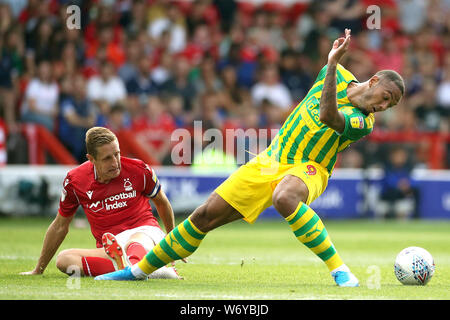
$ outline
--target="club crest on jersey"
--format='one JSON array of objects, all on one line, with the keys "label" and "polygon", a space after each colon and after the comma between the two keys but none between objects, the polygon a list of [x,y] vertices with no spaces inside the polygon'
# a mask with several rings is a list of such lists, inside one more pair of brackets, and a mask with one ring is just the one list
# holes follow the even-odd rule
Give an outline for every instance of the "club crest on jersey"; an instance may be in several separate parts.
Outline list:
[{"label": "club crest on jersey", "polygon": [[132,184],[129,180],[129,178],[125,178],[124,181],[124,187],[125,191],[132,191],[133,189]]},{"label": "club crest on jersey", "polygon": [[317,169],[312,165],[307,165],[307,171],[304,172],[308,175],[315,175],[317,173]]},{"label": "club crest on jersey", "polygon": [[350,123],[352,128],[361,129],[365,128],[364,127],[364,119],[360,116],[356,117],[352,117],[350,120]]}]

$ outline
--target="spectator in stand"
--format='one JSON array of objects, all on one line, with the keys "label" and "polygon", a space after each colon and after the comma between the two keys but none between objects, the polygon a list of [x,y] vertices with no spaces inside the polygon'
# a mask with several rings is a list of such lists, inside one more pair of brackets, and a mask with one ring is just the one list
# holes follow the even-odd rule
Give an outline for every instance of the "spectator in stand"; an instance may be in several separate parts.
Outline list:
[{"label": "spectator in stand", "polygon": [[223,117],[221,116],[220,109],[221,108],[219,95],[213,91],[208,91],[199,96],[199,112],[200,118],[198,119],[202,121],[202,126],[203,130],[207,130],[211,128],[222,129],[223,127]]},{"label": "spectator in stand", "polygon": [[[355,77],[360,81],[366,81],[376,72],[371,58],[368,53],[371,49],[370,39],[369,32],[363,31],[358,34],[355,38],[355,42],[356,46],[352,50],[344,59],[345,59],[344,65],[350,69]],[[402,76],[405,77],[405,76],[402,72]]]},{"label": "spectator in stand", "polygon": [[221,29],[224,33],[228,33],[230,29],[236,20],[235,18],[236,16],[236,12],[238,8],[238,4],[236,0],[214,0],[213,2],[217,11],[220,13],[220,17]]},{"label": "spectator in stand", "polygon": [[125,129],[129,129],[131,125],[127,110],[122,104],[117,103],[113,105],[110,111],[106,127],[116,134]]},{"label": "spectator in stand", "polygon": [[436,97],[436,83],[432,80],[428,79],[424,82],[422,90],[414,99],[410,99],[410,107],[414,109],[416,114],[416,117],[421,120],[420,129],[426,132],[439,132],[446,121],[446,111],[443,107],[438,104]]},{"label": "spectator in stand", "polygon": [[397,218],[402,219],[415,218],[419,218],[419,191],[411,178],[411,174],[412,164],[409,160],[410,158],[407,150],[402,146],[394,146],[390,152],[388,162],[385,168],[385,174],[381,184],[381,189],[379,201],[375,214],[377,218]]},{"label": "spectator in stand", "polygon": [[285,120],[283,110],[279,107],[271,102],[267,99],[263,99],[261,103],[261,113],[262,123],[264,128],[270,130],[275,130],[279,129]]},{"label": "spectator in stand", "polygon": [[251,28],[246,32],[250,36],[258,50],[262,49],[262,48],[267,46],[272,45],[273,38],[271,33],[272,31],[269,24],[269,12],[263,9],[259,9],[255,11],[253,19],[253,24]]},{"label": "spectator in stand", "polygon": [[[223,66],[224,62],[229,62],[226,64],[231,64],[236,67],[239,63],[239,58],[238,54],[230,55],[230,51],[233,46],[239,46],[244,42],[245,38],[245,31],[243,27],[239,23],[237,20],[235,24],[230,25],[230,29],[228,33],[222,35],[222,38],[219,44],[219,60],[220,58],[219,68]],[[229,59],[231,61],[226,61]]]},{"label": "spectator in stand", "polygon": [[107,59],[117,67],[119,67],[125,61],[125,55],[123,47],[123,41],[126,40],[122,26],[117,21],[117,16],[113,2],[107,1],[94,1],[88,8],[90,13],[93,13],[92,19],[89,19],[87,24],[83,29],[83,35],[86,46],[85,54],[87,59],[95,58],[98,54],[97,51],[101,49],[105,50]]},{"label": "spectator in stand", "polygon": [[34,123],[42,125],[47,128],[50,132],[54,132],[55,118],[58,113],[58,106],[59,88],[57,83],[53,79],[51,65],[49,61],[44,60],[39,63],[37,76],[31,80],[27,86],[22,107],[22,121]]},{"label": "spectator in stand", "polygon": [[238,115],[239,107],[241,104],[245,103],[247,104],[251,102],[251,98],[249,92],[244,88],[238,85],[236,69],[230,65],[226,65],[221,71],[220,75],[223,86],[222,90],[219,93],[222,105],[227,114],[228,117],[234,117]]},{"label": "spectator in stand", "polygon": [[19,83],[19,78],[23,73],[24,67],[22,58],[24,50],[23,40],[21,39],[20,30],[16,28],[11,28],[3,36],[4,42],[0,50],[0,107],[3,111],[4,119],[10,131],[16,131],[16,111],[17,95]]},{"label": "spectator in stand", "polygon": [[67,42],[62,49],[61,58],[54,61],[53,66],[54,73],[55,79],[60,80],[65,77],[74,77],[78,73],[79,69],[79,63],[77,60],[77,55],[75,44],[71,42]]},{"label": "spectator in stand", "polygon": [[153,40],[156,41],[162,36],[164,32],[167,32],[170,40],[169,41],[168,49],[170,53],[175,54],[184,50],[187,40],[187,34],[186,32],[184,18],[181,14],[177,5],[172,4],[167,1],[156,1],[156,3],[151,6],[149,10],[148,33]]},{"label": "spectator in stand", "polygon": [[305,97],[311,86],[312,82],[310,75],[303,70],[301,66],[301,58],[300,54],[292,50],[282,51],[280,65],[280,77],[283,84],[286,85],[290,92],[291,97],[295,97],[300,101]]},{"label": "spectator in stand", "polygon": [[151,79],[159,90],[163,84],[171,78],[172,74],[171,67],[174,61],[173,56],[165,49],[160,55],[158,63],[152,68],[151,73]]},{"label": "spectator in stand", "polygon": [[[283,38],[285,33],[284,29],[288,21],[285,17],[284,5],[282,4],[277,5],[275,4],[272,9],[268,9],[269,13],[268,20],[270,31],[269,35],[270,39],[270,44],[267,46],[272,48],[277,52],[281,52],[286,46],[286,39]],[[299,36],[295,33],[293,33],[297,36]],[[295,27],[293,30],[295,32]]]},{"label": "spectator in stand", "polygon": [[60,100],[59,127],[58,125],[59,132],[58,136],[61,141],[72,154],[79,164],[87,160],[86,158],[85,135],[88,129],[94,126],[96,121],[96,115],[92,103],[87,99],[86,92],[86,85],[84,77],[79,73],[73,77],[66,76],[62,82],[62,86],[66,91],[66,95]]},{"label": "spectator in stand", "polygon": [[415,69],[418,74],[419,81],[423,79],[425,73],[428,75],[435,77],[438,70],[437,67],[438,61],[436,56],[432,49],[433,33],[431,29],[427,28],[423,28],[417,33],[411,36],[411,42],[408,48],[405,52],[409,63],[411,63]]},{"label": "spectator in stand", "polygon": [[111,25],[105,25],[100,27],[96,40],[89,44],[86,50],[86,56],[89,58],[97,55],[97,50],[104,49],[106,53],[106,59],[112,63],[117,69],[126,61],[126,56],[119,37],[119,31]]},{"label": "spectator in stand", "polygon": [[344,151],[343,151],[341,155],[340,156],[340,162],[339,167],[342,168],[362,168],[364,164],[364,158],[360,151],[358,149],[354,148],[350,148]]},{"label": "spectator in stand", "polygon": [[402,31],[408,34],[414,34],[420,30],[424,25],[426,21],[426,16],[428,1],[426,0],[397,0],[397,4],[399,11],[398,17]]},{"label": "spectator in stand", "polygon": [[7,34],[13,25],[14,21],[14,17],[13,17],[11,8],[9,4],[1,3],[0,4],[0,36],[2,37]]},{"label": "spectator in stand", "polygon": [[139,42],[134,38],[129,38],[125,49],[126,59],[124,63],[118,68],[118,75],[122,80],[125,84],[129,81],[134,77],[137,77],[138,71],[139,58],[143,55],[143,51],[139,45]]},{"label": "spectator in stand", "polygon": [[[105,1],[23,1],[1,0],[0,8],[0,112],[12,133],[17,112],[23,111],[24,120],[30,121],[27,91],[32,91],[40,60],[51,60],[54,79],[63,86],[67,79],[81,73],[88,79],[87,96],[93,100],[96,111],[96,125],[120,127],[116,121],[111,121],[112,113],[125,120],[125,125],[143,114],[142,101],[150,94],[161,95],[178,128],[188,126],[193,120],[202,117],[214,128],[231,122],[233,126],[241,121],[240,109],[263,104],[257,111],[261,114],[261,125],[275,128],[283,121],[282,104],[287,105],[286,110],[294,106],[280,101],[303,98],[312,79],[323,66],[330,48],[330,40],[342,27],[352,25],[353,48],[344,58],[342,64],[351,70],[359,81],[365,81],[377,69],[394,69],[401,73],[406,83],[405,97],[397,108],[376,116],[378,130],[413,133],[424,130],[445,133],[449,131],[450,91],[450,19],[446,19],[450,9],[449,0],[343,0],[309,1],[305,4],[306,10],[299,15],[293,15],[294,8],[287,4],[262,4],[242,5],[230,0],[200,0],[185,2],[167,0]],[[366,23],[368,15],[364,10],[370,5],[377,5],[382,9],[381,30],[368,30]],[[81,29],[68,29],[66,23],[68,5],[76,3],[82,9]],[[259,72],[269,64],[279,72],[272,85],[265,84]],[[146,80],[147,76],[138,75],[139,60],[149,58],[152,85]],[[110,81],[116,71],[110,71],[111,77],[102,79],[104,60],[116,67],[119,80]],[[36,113],[35,117],[49,124],[53,116]],[[341,165],[357,164],[356,157],[350,154]],[[426,163],[427,152],[422,151],[416,160]],[[112,107],[119,103],[126,111],[112,112]],[[364,141],[360,143],[370,149],[375,142]],[[430,78],[436,88],[431,89]],[[278,10],[282,5],[288,10]],[[437,97],[431,98],[435,90]],[[38,95],[46,91],[38,90]]]},{"label": "spectator in stand", "polygon": [[194,81],[193,81],[196,87],[196,91],[199,95],[207,91],[220,91],[223,85],[221,80],[217,74],[216,70],[216,66],[214,58],[210,55],[207,54],[200,63],[199,67],[195,70],[197,74],[195,77]]},{"label": "spectator in stand", "polygon": [[310,74],[317,74],[318,69],[319,71],[321,67],[315,67],[317,70],[314,69],[314,65],[318,64],[323,66],[324,62],[319,59],[319,41],[321,37],[328,32],[328,28],[332,18],[331,14],[327,11],[326,2],[320,1],[313,1],[308,7],[307,12],[300,17],[297,22],[297,29],[299,34],[304,40],[304,44],[302,52],[309,61],[309,70]]},{"label": "spectator in stand", "polygon": [[164,104],[163,104],[158,96],[150,96],[147,102],[143,115],[134,121],[131,128],[135,133],[136,139],[148,154],[162,164],[166,165],[171,164],[170,153],[170,148],[172,144],[171,139],[171,134],[176,127],[172,116],[168,113]]},{"label": "spectator in stand", "polygon": [[29,0],[2,0],[1,2],[5,5],[9,7],[13,18],[16,19],[18,18],[20,14],[26,7]]},{"label": "spectator in stand", "polygon": [[293,106],[293,102],[289,91],[287,87],[280,81],[278,69],[275,65],[271,64],[266,66],[261,70],[260,79],[252,88],[251,91],[252,100],[255,106],[260,106],[262,101],[265,99],[269,100],[271,103],[281,108],[285,112],[289,111]]},{"label": "spectator in stand", "polygon": [[117,76],[115,70],[114,66],[111,62],[107,61],[102,61],[100,68],[100,74],[96,76],[91,77],[88,81],[87,86],[87,97],[92,101],[97,104],[101,101],[103,101],[109,105],[109,107],[115,103],[120,102],[124,102],[126,95],[126,88],[121,78]]},{"label": "spectator in stand", "polygon": [[167,105],[168,111],[173,118],[176,127],[179,128],[184,128],[193,123],[193,119],[187,117],[186,114],[183,109],[183,99],[181,96],[177,95],[165,95],[162,100],[165,105]]},{"label": "spectator in stand", "polygon": [[256,70],[258,66],[255,55],[251,48],[249,48],[237,42],[232,42],[229,49],[219,61],[218,66],[219,70],[223,69],[226,65],[235,68],[237,77],[237,85],[243,89],[248,90],[253,85],[255,80]]},{"label": "spectator in stand", "polygon": [[174,59],[173,69],[171,78],[161,85],[161,92],[169,94],[176,94],[182,96],[184,101],[184,105],[183,109],[188,113],[193,112],[193,103],[195,98],[197,94],[195,85],[190,81],[189,76],[191,69],[191,65],[189,61],[185,56],[181,55],[177,55]]},{"label": "spectator in stand", "polygon": [[183,52],[190,60],[192,65],[195,66],[199,65],[206,59],[210,59],[210,57],[217,58],[219,54],[219,49],[220,39],[217,39],[218,31],[214,29],[206,23],[203,23],[196,26],[184,51]]},{"label": "spectator in stand", "polygon": [[139,33],[141,31],[146,29],[148,24],[147,19],[147,5],[145,0],[133,0],[131,4],[131,8],[130,12],[126,12],[122,20],[122,24],[124,25],[124,29],[128,36],[129,37],[136,37]]},{"label": "spectator in stand", "polygon": [[[139,75],[139,60],[145,57],[144,50],[137,38],[131,38],[127,40],[126,53],[127,60],[121,66],[118,70],[118,75],[122,81],[126,86],[133,79],[138,79]],[[138,95],[133,95],[127,94],[126,98],[126,106],[127,112],[132,117],[139,116],[141,107]]]},{"label": "spectator in stand", "polygon": [[54,45],[53,36],[54,29],[53,28],[53,24],[49,18],[40,20],[31,35],[27,44],[27,48],[28,54],[32,55],[36,63],[42,60],[54,60],[59,53],[56,49]]},{"label": "spectator in stand", "polygon": [[213,5],[212,0],[196,0],[192,2],[192,5],[186,18],[186,22],[187,30],[189,34],[193,34],[195,29],[200,25],[205,23],[209,25],[209,26],[213,26],[217,24],[220,20],[219,15],[217,8]]},{"label": "spectator in stand", "polygon": [[137,97],[141,101],[145,101],[149,95],[152,95],[156,93],[156,87],[153,83],[151,77],[150,62],[149,58],[145,56],[141,56],[138,63],[138,73],[133,77],[126,83],[126,87],[128,95]]},{"label": "spectator in stand", "polygon": [[357,35],[362,29],[362,19],[366,13],[366,8],[362,2],[357,0],[330,0],[326,1],[322,1],[326,3],[326,10],[328,11],[332,18],[330,25],[330,27],[335,28],[342,31],[346,28],[351,29],[353,34]]},{"label": "spectator in stand", "polygon": [[383,35],[382,44],[379,50],[372,50],[368,53],[376,70],[392,69],[398,72],[402,72],[404,63],[404,53],[400,49],[398,42],[394,35],[387,33]]}]

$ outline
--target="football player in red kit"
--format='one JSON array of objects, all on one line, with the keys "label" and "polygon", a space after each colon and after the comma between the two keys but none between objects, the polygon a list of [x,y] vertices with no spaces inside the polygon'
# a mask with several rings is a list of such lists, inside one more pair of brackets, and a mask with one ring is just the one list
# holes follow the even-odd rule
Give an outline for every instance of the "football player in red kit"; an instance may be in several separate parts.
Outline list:
[{"label": "football player in red kit", "polygon": [[[118,140],[110,130],[102,127],[93,127],[86,132],[87,161],[69,172],[64,180],[58,213],[46,232],[40,257],[34,270],[22,274],[42,274],[68,233],[70,223],[78,207],[82,206],[90,225],[91,231],[96,241],[97,249],[70,249],[61,251],[56,258],[56,267],[67,275],[72,273],[78,267],[82,276],[94,276],[118,270],[141,260],[149,250],[165,236],[152,212],[149,198],[153,202],[168,234],[174,227],[174,214],[169,201],[161,188],[160,183],[153,169],[140,160],[121,157]],[[180,278],[173,267],[165,267],[150,276],[150,278]]]}]

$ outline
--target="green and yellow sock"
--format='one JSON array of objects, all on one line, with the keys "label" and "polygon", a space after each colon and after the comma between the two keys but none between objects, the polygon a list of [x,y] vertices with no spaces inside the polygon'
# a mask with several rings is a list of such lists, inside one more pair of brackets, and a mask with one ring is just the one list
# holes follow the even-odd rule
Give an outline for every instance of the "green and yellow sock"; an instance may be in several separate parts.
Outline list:
[{"label": "green and yellow sock", "polygon": [[333,245],[327,232],[327,231],[318,215],[307,205],[301,201],[293,213],[285,219],[289,224],[296,238],[310,249],[326,264],[330,271],[334,270],[344,264]]},{"label": "green and yellow sock", "polygon": [[191,221],[190,217],[189,217],[181,223],[175,228],[149,252],[147,254],[144,259],[138,262],[138,266],[144,273],[149,274],[171,262],[176,260],[185,258],[191,255],[198,247],[206,234],[198,229]]}]

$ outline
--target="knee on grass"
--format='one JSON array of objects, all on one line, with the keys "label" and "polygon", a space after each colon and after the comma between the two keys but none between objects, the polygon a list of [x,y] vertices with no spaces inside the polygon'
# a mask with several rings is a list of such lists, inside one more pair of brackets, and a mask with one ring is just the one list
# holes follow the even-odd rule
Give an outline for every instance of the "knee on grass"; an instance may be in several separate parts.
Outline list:
[{"label": "knee on grass", "polygon": [[64,250],[59,253],[56,259],[56,266],[60,271],[69,275],[73,273],[74,269],[72,268],[77,267],[82,269],[81,263],[81,259],[79,255],[75,254],[74,250],[70,249],[66,249],[68,250]]}]

